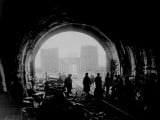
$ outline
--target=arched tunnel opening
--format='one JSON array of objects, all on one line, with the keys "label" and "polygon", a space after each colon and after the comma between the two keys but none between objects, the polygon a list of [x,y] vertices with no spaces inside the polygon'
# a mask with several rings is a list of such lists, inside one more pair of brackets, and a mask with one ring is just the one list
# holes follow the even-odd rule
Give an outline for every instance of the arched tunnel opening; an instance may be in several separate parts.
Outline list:
[{"label": "arched tunnel opening", "polygon": [[[20,50],[20,54],[19,75],[24,90],[26,95],[23,99],[28,99],[28,97],[33,97],[35,100],[34,107],[38,108],[40,109],[37,116],[38,119],[43,118],[43,114],[49,117],[52,110],[54,111],[53,107],[58,107],[56,113],[59,118],[62,113],[71,118],[72,111],[76,109],[75,113],[82,112],[80,117],[91,117],[92,115],[85,116],[81,110],[83,110],[87,108],[83,108],[77,110],[77,107],[88,106],[87,110],[87,114],[91,114],[90,113],[89,107],[94,106],[97,110],[101,106],[101,110],[104,110],[104,117],[106,116],[105,111],[102,104],[113,104],[116,109],[120,108],[119,112],[125,116],[131,119],[136,119],[132,116],[138,116],[145,113],[149,109],[147,105],[152,101],[149,97],[157,88],[157,75],[156,62],[153,55],[152,51],[144,48],[139,48],[133,45],[130,45],[121,41],[115,41],[110,39],[103,33],[95,27],[84,24],[74,23],[62,23],[64,24],[57,25],[45,31],[40,32],[35,38],[31,40],[26,42]],[[96,93],[96,74],[93,81],[94,89],[89,89],[90,94],[89,98],[84,88],[85,86],[82,80],[85,73],[92,72],[87,69],[78,75],[82,74],[80,78],[81,80],[81,91],[73,87],[72,90],[76,89],[76,91],[70,93],[68,97],[67,91],[68,87],[65,91],[64,89],[65,85],[65,80],[69,77],[64,78],[62,85],[58,82],[61,72],[52,67],[52,71],[43,70],[43,84],[40,84],[42,89],[38,89],[37,78],[36,58],[46,41],[53,38],[52,37],[67,33],[68,32],[73,32],[69,36],[73,35],[75,31],[75,33],[83,34],[94,37],[99,44],[103,49],[105,53],[105,57],[106,61],[105,70],[103,70],[103,76],[101,79],[103,83],[101,86],[101,92]],[[90,104],[95,104],[93,99],[97,100],[96,94],[98,94],[98,100],[101,100],[105,103],[99,103],[100,105],[96,106],[92,105],[87,105],[84,101],[88,100]],[[69,106],[73,107],[71,111],[66,115],[65,106],[67,110],[68,105],[65,100],[70,101]],[[72,84],[74,84],[74,76],[71,69],[67,71],[63,71],[72,75]],[[50,96],[53,103],[46,102]],[[94,74],[100,73],[97,69]],[[51,64],[45,69],[50,69]],[[62,109],[59,105],[60,104],[64,105]],[[48,109],[49,114],[44,111]],[[107,78],[107,73],[111,74]],[[60,44],[66,44],[65,42]],[[52,76],[51,74],[55,72]],[[97,114],[95,111],[93,113]],[[93,59],[96,61],[96,58]],[[91,58],[89,61],[91,62]],[[80,104],[80,106],[76,104]],[[49,63],[49,61],[46,62]],[[102,96],[99,95],[102,94]]]},{"label": "arched tunnel opening", "polygon": [[[107,70],[109,72],[113,71],[110,64],[111,60],[115,61],[117,65],[114,71],[115,72],[117,73],[114,74],[120,74],[119,61],[116,49],[113,43],[107,37],[102,35],[99,31],[96,30],[96,28],[88,26],[89,25],[71,23],[70,24],[66,24],[58,26],[56,28],[53,28],[47,32],[41,37],[43,38],[38,39],[37,42],[33,48],[30,53],[25,53],[23,54],[28,54],[24,61],[25,65],[24,67],[25,72],[23,72],[25,77],[25,83],[28,84],[30,83],[30,88],[34,86],[34,82],[36,82],[36,79],[42,79],[46,80],[50,77],[48,76],[53,76],[57,79],[61,73],[61,76],[65,76],[70,73],[71,75],[72,73],[74,78],[78,78],[81,82],[75,83],[74,82],[73,80],[73,85],[78,84],[82,87],[82,81],[84,76],[86,72],[93,76],[94,76],[99,72],[103,78],[102,80],[104,81]],[[71,68],[73,64],[77,66],[73,71]],[[94,37],[92,37],[86,34],[90,34]],[[41,77],[37,78],[39,74]],[[70,57],[68,57],[67,59],[68,53]],[[80,58],[76,57],[74,56],[79,56]],[[40,62],[40,56],[41,58],[41,64]],[[43,68],[38,67],[41,65],[42,67]],[[50,48],[55,48],[51,50]],[[70,52],[65,52],[68,50]],[[51,52],[49,54],[49,51],[53,51]],[[57,47],[55,47],[56,45],[57,43]],[[95,37],[96,39],[92,38]],[[48,57],[48,59],[45,58]],[[54,41],[55,38],[55,43]]]},{"label": "arched tunnel opening", "polygon": [[[125,31],[113,32],[113,30],[119,28],[116,22],[112,21],[112,17],[105,18],[106,13],[103,9],[107,6],[95,10],[93,6],[89,9],[84,7],[84,10],[71,6],[71,8],[62,5],[61,8],[49,9],[41,10],[42,7],[38,7],[34,10],[35,6],[31,4],[27,4],[34,11],[27,11],[29,7],[25,8],[21,7],[22,11],[24,11],[24,15],[20,14],[18,9],[8,9],[4,10],[2,22],[2,36],[4,41],[1,45],[8,46],[8,40],[11,40],[10,46],[8,47],[9,51],[4,51],[3,47],[0,47],[0,119],[6,119],[18,115],[16,119],[27,119],[40,120],[53,118],[56,119],[63,119],[65,115],[65,119],[85,119],[89,120],[96,119],[106,119],[117,120],[126,119],[137,120],[155,118],[159,115],[157,110],[159,103],[159,71],[159,56],[152,41],[152,37],[147,36],[147,32],[143,31],[138,32],[137,27],[135,31],[129,31],[134,27],[129,24]],[[39,64],[37,59],[41,58],[46,58],[48,64],[52,58],[42,57],[42,53],[48,41],[52,40],[55,42],[54,38],[67,33],[71,37],[72,35],[77,34],[89,37],[96,43],[96,45],[88,44],[85,39],[84,46],[100,46],[103,52],[101,60],[97,60],[96,51],[90,52],[87,64],[91,64],[92,68],[99,61],[104,65],[102,70],[93,69],[78,70],[78,66],[82,66],[83,60],[72,60],[75,56],[74,54],[70,54],[71,58],[67,60],[57,60],[62,63],[53,63],[62,69],[58,70],[52,67],[50,71],[46,69],[50,68],[51,64],[45,69],[39,69]],[[64,78],[60,83],[60,78],[64,73],[73,75],[71,77],[73,85],[70,93],[71,88],[67,88],[65,81],[71,79],[68,77]],[[94,73],[94,78],[92,82],[86,83],[89,84],[88,91],[85,87],[84,78],[86,71],[90,76],[85,78],[92,80],[90,74]],[[79,92],[75,86],[75,79],[78,75],[79,83],[82,88]],[[69,65],[68,70],[62,70],[64,61],[66,61]],[[75,47],[72,53],[78,49],[76,45],[78,41],[74,43],[72,40],[73,44],[69,47]],[[70,42],[69,41],[58,44],[66,45]],[[14,113],[12,108],[18,108],[18,110],[16,109]],[[54,54],[52,62],[56,59]],[[97,73],[100,73],[100,77],[97,77]],[[151,40],[148,43],[145,39]],[[14,28],[11,33],[10,28]],[[14,12],[15,17],[11,16]],[[75,87],[76,92],[72,91]],[[102,15],[97,11],[105,14]],[[8,11],[12,11],[9,15]],[[124,28],[123,24],[120,28]],[[66,35],[63,39],[67,39]],[[93,85],[95,89],[91,89]],[[48,46],[53,43],[48,43]],[[140,43],[141,39],[143,43]],[[13,8],[12,4],[10,7]],[[92,59],[94,59],[92,64]]]},{"label": "arched tunnel opening", "polygon": [[67,31],[65,32],[60,32],[60,33],[53,36],[45,42],[43,44],[38,51],[34,61],[35,65],[35,74],[36,78],[43,81],[42,79],[49,80],[47,79],[63,77],[63,82],[68,74],[72,74],[73,83],[73,88],[78,88],[82,89],[83,88],[82,81],[84,76],[86,72],[88,72],[90,76],[95,76],[98,71],[104,79],[106,73],[106,69],[110,70],[109,69],[106,64],[106,54],[104,50],[100,44],[94,39],[86,34],[85,34],[81,32],[71,31]]}]

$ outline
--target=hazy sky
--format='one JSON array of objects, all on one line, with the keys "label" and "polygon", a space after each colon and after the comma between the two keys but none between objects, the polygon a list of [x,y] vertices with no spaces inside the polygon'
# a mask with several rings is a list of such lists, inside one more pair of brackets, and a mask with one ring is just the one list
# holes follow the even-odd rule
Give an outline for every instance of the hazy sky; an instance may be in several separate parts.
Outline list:
[{"label": "hazy sky", "polygon": [[[59,48],[59,54],[60,58],[64,57],[71,56],[79,57],[80,55],[80,48],[83,46],[92,45],[97,47],[98,48],[99,58],[99,65],[105,65],[106,63],[106,58],[105,52],[100,44],[92,37],[84,33],[71,31],[66,31],[68,32],[62,32],[53,36],[46,41],[41,47],[40,49],[44,49],[53,48]],[[40,65],[40,50],[39,51],[36,57],[36,67],[39,67]]]}]

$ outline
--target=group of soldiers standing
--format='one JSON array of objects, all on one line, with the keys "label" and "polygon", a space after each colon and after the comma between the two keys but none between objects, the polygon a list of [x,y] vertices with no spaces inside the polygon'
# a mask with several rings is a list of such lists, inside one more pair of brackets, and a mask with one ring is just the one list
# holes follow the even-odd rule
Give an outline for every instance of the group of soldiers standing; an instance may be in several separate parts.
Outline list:
[{"label": "group of soldiers standing", "polygon": [[[87,73],[85,73],[85,75],[83,79],[83,90],[85,93],[86,97],[90,95],[89,94],[91,89],[91,85],[94,84],[95,84],[94,95],[97,98],[101,98],[103,97],[103,93],[106,92],[106,94],[109,94],[109,90],[111,83],[111,81],[109,73],[106,74],[105,81],[103,85],[101,74],[100,76],[100,72],[99,74],[98,72],[96,77],[92,76],[88,76],[90,75]],[[72,74],[69,74],[68,77],[65,78],[64,83],[64,88],[66,88],[67,92],[68,97],[69,95],[69,94],[73,93],[71,92],[72,88]]]},{"label": "group of soldiers standing", "polygon": [[102,81],[102,77],[101,79],[100,73],[97,73],[97,75],[95,79],[92,78],[92,81],[91,79],[88,74],[89,73],[86,73],[84,78],[83,81],[83,89],[86,94],[86,96],[88,96],[90,91],[91,84],[95,83],[94,97],[95,96],[97,98],[102,98],[103,96]]},{"label": "group of soldiers standing", "polygon": [[[159,89],[158,76],[154,73],[148,73],[147,75],[143,76],[139,74],[135,76],[123,75],[124,76],[119,75],[115,75],[110,73],[106,73],[105,79],[101,77],[100,73],[97,73],[96,77],[91,76],[87,73],[86,72],[82,82],[83,86],[83,90],[86,96],[86,98],[90,98],[90,94],[94,95],[95,98],[100,99],[106,99],[110,102],[130,112],[131,113],[136,114],[137,116],[141,115],[143,118],[143,114],[144,114],[152,110],[153,110],[152,114],[157,112],[155,111],[158,107],[159,101],[158,97],[159,95]],[[72,88],[72,83],[71,74],[69,74],[67,78],[64,81],[64,86],[67,90],[68,95],[73,93],[71,92]],[[95,89],[92,90],[93,85]]]}]

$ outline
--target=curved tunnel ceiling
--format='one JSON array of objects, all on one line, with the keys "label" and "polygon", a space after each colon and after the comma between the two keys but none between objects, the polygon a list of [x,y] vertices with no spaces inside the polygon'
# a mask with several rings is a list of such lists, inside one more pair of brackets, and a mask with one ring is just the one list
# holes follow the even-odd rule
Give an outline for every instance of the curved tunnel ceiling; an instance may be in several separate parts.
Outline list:
[{"label": "curved tunnel ceiling", "polygon": [[[110,59],[116,59],[118,63],[119,62],[115,46],[114,45],[108,37],[107,37],[103,34],[97,29],[88,25],[74,23],[70,23],[68,24],[64,24],[54,27],[51,29],[47,31],[38,39],[33,40],[31,44],[32,45],[27,47],[30,47],[30,50],[26,51],[25,56],[27,53],[28,57],[27,55],[25,62],[25,66],[28,66],[26,70],[27,71],[33,69],[33,72],[35,71],[35,67],[34,63],[36,55],[40,48],[46,40],[47,40],[51,37],[57,34],[62,32],[73,31],[81,32],[92,37],[96,39],[99,44],[100,42],[100,44],[103,48],[106,53],[108,61],[110,61]],[[35,73],[31,74],[33,75]],[[34,42],[35,41],[37,42]],[[34,47],[31,47],[32,46]],[[32,65],[29,65],[30,64]],[[30,68],[31,67],[33,68]]]},{"label": "curved tunnel ceiling", "polygon": [[[146,76],[151,73],[156,73],[157,77],[155,81],[152,80],[152,82],[156,82],[157,87],[155,92],[157,97],[152,99],[156,102],[152,104],[154,104],[158,109],[159,101],[158,97],[159,95],[159,88],[160,83],[159,79],[160,69],[159,45],[158,36],[159,34],[157,30],[159,21],[159,19],[156,8],[158,7],[151,8],[152,4],[147,5],[143,5],[138,4],[138,6],[132,5],[134,6],[127,5],[127,7],[122,10],[122,6],[118,4],[117,7],[114,3],[114,7],[108,5],[102,2],[98,2],[94,5],[90,3],[85,5],[84,2],[74,4],[70,4],[62,3],[58,4],[51,0],[43,1],[37,1],[29,0],[22,1],[20,0],[13,1],[5,0],[6,2],[2,9],[4,9],[0,12],[1,40],[2,40],[0,49],[0,58],[3,65],[4,66],[0,65],[1,69],[2,67],[1,73],[3,77],[3,81],[6,80],[7,89],[8,91],[10,90],[13,94],[12,87],[14,87],[11,83],[22,81],[25,88],[26,74],[29,70],[31,76],[34,76],[34,56],[36,50],[34,48],[38,49],[38,45],[40,48],[40,43],[36,42],[44,35],[51,30],[57,28],[58,26],[65,25],[72,23],[76,23],[81,24],[95,26],[96,30],[102,31],[99,33],[103,36],[107,36],[113,45],[113,49],[110,49],[109,46],[110,42],[104,41],[100,44],[105,48],[107,52],[114,56],[114,50],[116,50],[115,55],[116,53],[119,60],[119,64],[120,72],[122,76],[133,75],[140,77],[147,82]],[[18,88],[16,92],[26,92],[25,89],[21,91]],[[111,65],[115,66],[114,58],[110,64]],[[151,118],[156,117],[152,114]],[[137,81],[141,81],[141,79],[136,79]],[[148,91],[154,91],[149,88]],[[106,42],[107,47],[103,44]],[[111,69],[114,71],[114,67]],[[151,86],[152,89],[155,86]],[[153,95],[154,92],[150,93]],[[157,116],[159,117],[159,112]],[[146,84],[143,86],[146,87]],[[148,114],[148,111],[145,113]],[[98,9],[94,9],[98,7]]]},{"label": "curved tunnel ceiling", "polygon": [[[104,33],[100,32],[100,30],[95,27],[90,26],[85,24],[71,23],[62,23],[64,24],[57,25],[45,31],[41,31],[36,37],[35,39],[30,40],[24,45],[25,47],[21,50],[23,55],[22,56],[22,60],[24,60],[22,63],[24,67],[23,71],[27,72],[28,70],[34,78],[35,67],[34,63],[36,54],[44,42],[54,35],[55,35],[61,32],[70,31],[76,31],[80,32],[85,33],[92,36],[97,39],[97,40],[107,53],[107,59],[109,59],[110,69],[111,71],[111,64],[116,64],[117,68],[114,68],[114,71],[120,71],[120,73],[119,74],[127,76],[134,76],[137,74],[144,76],[145,75],[149,72],[152,72],[157,73],[157,72],[154,68],[155,65],[154,56],[152,56],[152,51],[145,50],[144,48],[135,47],[134,45],[129,45],[121,40],[117,41],[112,40],[107,37]],[[115,63],[111,63],[114,59]],[[150,57],[145,56],[148,54]],[[26,75],[22,75],[20,76],[24,76]]]},{"label": "curved tunnel ceiling", "polygon": [[[104,26],[99,24],[95,24],[91,22],[94,25],[88,25],[89,21],[82,21],[80,18],[79,20],[72,16],[67,16],[67,15],[66,11],[65,14],[58,13],[58,15],[54,14],[50,16],[45,17],[41,19],[26,31],[26,34],[22,34],[24,35],[21,44],[19,44],[19,54],[17,55],[18,71],[18,75],[16,75],[20,78],[25,79],[25,72],[30,71],[31,71],[33,77],[34,71],[34,67],[33,69],[35,56],[37,53],[42,44],[51,36],[56,33],[61,32],[62,28],[67,31],[68,30],[75,30],[83,32],[88,34],[96,38],[98,36],[100,40],[99,42],[108,54],[109,52],[112,60],[112,58],[114,59],[118,59],[118,68],[122,76],[123,75],[128,75],[140,73],[142,74],[146,73],[144,71],[156,72],[157,70],[158,69],[153,66],[157,66],[158,62],[159,59],[154,59],[157,58],[155,54],[148,46],[143,45],[139,44],[137,39],[145,39],[143,38],[137,38],[133,36],[128,35],[129,37],[124,39],[123,41],[123,37],[121,38],[120,34],[118,34],[119,36],[108,34],[107,29],[109,29],[112,27],[107,28],[107,26]],[[133,39],[137,40],[135,41],[137,42],[133,42]],[[151,70],[146,70],[149,68]],[[130,40],[129,38],[131,38],[131,42]],[[116,57],[114,58],[114,56],[118,56]],[[132,35],[135,33],[131,34]]]}]

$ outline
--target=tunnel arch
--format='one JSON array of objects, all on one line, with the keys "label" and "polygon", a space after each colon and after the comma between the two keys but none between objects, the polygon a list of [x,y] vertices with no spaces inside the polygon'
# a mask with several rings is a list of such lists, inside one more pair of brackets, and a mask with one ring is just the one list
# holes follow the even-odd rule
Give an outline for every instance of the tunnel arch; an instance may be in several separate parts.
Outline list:
[{"label": "tunnel arch", "polygon": [[71,31],[80,32],[92,37],[100,44],[106,53],[106,59],[107,61],[106,66],[108,66],[106,71],[110,71],[110,62],[112,59],[116,61],[118,64],[118,69],[120,69],[119,63],[119,59],[116,47],[114,43],[103,33],[97,28],[93,26],[84,24],[76,23],[64,23],[53,27],[48,30],[44,31],[42,31],[37,35],[35,39],[29,40],[24,45],[21,50],[21,60],[20,58],[21,63],[19,75],[24,81],[24,85],[29,79],[35,78],[35,57],[43,43],[51,37],[59,33],[67,31]]},{"label": "tunnel arch", "polygon": [[[17,57],[18,61],[18,66],[19,64],[17,71],[18,71],[18,75],[16,76],[22,80],[24,85],[25,85],[27,80],[34,78],[35,72],[35,58],[38,51],[44,42],[49,38],[59,33],[67,31],[76,31],[81,32],[90,36],[96,39],[97,41],[102,47],[106,53],[106,57],[108,60],[107,65],[109,66],[107,71],[111,71],[111,60],[114,60],[117,64],[118,74],[122,75],[120,76],[130,75],[135,72],[136,73],[140,73],[145,65],[143,61],[147,59],[147,65],[145,66],[153,66],[150,64],[154,63],[155,60],[151,60],[150,56],[152,53],[152,51],[149,51],[141,46],[138,45],[134,43],[130,43],[126,41],[113,39],[108,38],[106,32],[98,26],[90,25],[86,23],[85,24],[71,19],[65,18],[66,16],[59,18],[55,17],[54,15],[42,20],[31,28],[29,30],[24,37],[19,49],[19,53]],[[141,54],[143,50],[144,48],[144,52],[149,57],[145,57],[145,54]],[[54,18],[58,18],[56,19],[56,22]]]},{"label": "tunnel arch", "polygon": [[[19,63],[18,74],[17,76],[23,81],[24,86],[26,86],[26,82],[30,79],[34,79],[35,77],[35,58],[38,51],[44,42],[50,38],[51,37],[59,33],[67,31],[74,31],[81,32],[90,36],[96,39],[97,41],[102,47],[106,53],[107,64],[108,68],[107,71],[111,72],[111,61],[114,60],[117,64],[117,70],[121,76],[128,76],[133,75],[134,77],[141,74],[143,76],[145,75],[144,71],[146,66],[152,68],[155,63],[154,57],[151,50],[138,46],[134,44],[131,45],[121,40],[112,40],[105,35],[101,30],[94,26],[85,24],[68,22],[62,22],[64,23],[54,25],[51,27],[49,27],[40,31],[33,35],[34,32],[29,33],[29,34],[25,39],[24,37],[25,42],[23,42],[21,48],[20,47],[20,52],[18,56]],[[152,56],[152,58],[149,57]]]}]

